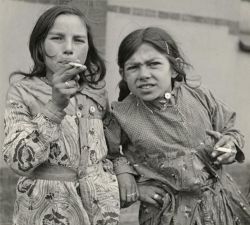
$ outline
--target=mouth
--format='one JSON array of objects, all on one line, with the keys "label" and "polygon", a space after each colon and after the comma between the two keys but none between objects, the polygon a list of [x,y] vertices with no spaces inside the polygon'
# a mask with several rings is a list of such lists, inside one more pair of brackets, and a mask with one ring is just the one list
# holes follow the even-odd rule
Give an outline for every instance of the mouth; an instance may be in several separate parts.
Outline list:
[{"label": "mouth", "polygon": [[63,65],[71,63],[78,63],[81,61],[78,59],[72,59],[68,58],[70,59],[63,59],[58,61],[59,64],[63,64]]},{"label": "mouth", "polygon": [[154,84],[141,84],[137,86],[137,88],[142,89],[144,90],[149,89],[155,86]]}]

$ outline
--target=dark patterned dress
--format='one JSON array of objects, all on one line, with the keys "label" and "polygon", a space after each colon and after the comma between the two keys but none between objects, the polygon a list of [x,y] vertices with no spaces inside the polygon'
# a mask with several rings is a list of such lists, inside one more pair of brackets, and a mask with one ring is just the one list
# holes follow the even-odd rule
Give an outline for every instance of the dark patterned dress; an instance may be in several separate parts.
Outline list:
[{"label": "dark patterned dress", "polygon": [[102,84],[93,88],[86,85],[81,92],[77,94],[76,98],[72,98],[68,107],[61,113],[55,111],[48,101],[51,97],[51,87],[37,77],[23,79],[9,88],[5,113],[5,137],[3,149],[4,159],[15,172],[20,175],[16,190],[17,197],[15,203],[13,221],[13,225],[47,225],[51,224],[70,225],[117,225],[119,218],[119,197],[118,186],[112,163],[106,159],[107,148],[104,136],[102,119],[106,111],[107,105],[107,94]]},{"label": "dark patterned dress", "polygon": [[[230,110],[207,90],[203,88],[192,88],[181,82],[173,90],[171,100],[163,108],[157,108],[148,102],[144,102],[132,94],[121,102],[112,103],[112,113],[106,120],[106,135],[110,149],[110,155],[114,158],[116,174],[127,172],[135,174],[138,181],[161,187],[168,193],[163,199],[164,203],[161,209],[156,209],[152,205],[141,203],[139,218],[140,224],[145,225],[241,225],[250,224],[250,207],[230,176],[221,168],[214,165],[210,156],[216,141],[212,136],[208,135],[207,131],[216,131],[223,135],[228,135],[232,137],[237,149],[236,159],[241,162],[245,159],[241,149],[243,145],[243,137],[239,131],[234,128],[235,113]],[[120,143],[124,147],[120,150]]]}]

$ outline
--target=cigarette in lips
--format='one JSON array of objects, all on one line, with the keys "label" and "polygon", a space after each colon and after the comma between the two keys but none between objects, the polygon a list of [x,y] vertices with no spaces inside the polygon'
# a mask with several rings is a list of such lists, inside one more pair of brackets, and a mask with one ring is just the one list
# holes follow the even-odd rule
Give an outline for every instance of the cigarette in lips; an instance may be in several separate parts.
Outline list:
[{"label": "cigarette in lips", "polygon": [[71,62],[69,62],[69,66],[70,65],[74,67],[80,68],[85,70],[88,68],[86,66],[79,63]]},{"label": "cigarette in lips", "polygon": [[229,153],[231,153],[235,150],[228,148],[223,147],[219,147],[215,149],[217,151]]}]

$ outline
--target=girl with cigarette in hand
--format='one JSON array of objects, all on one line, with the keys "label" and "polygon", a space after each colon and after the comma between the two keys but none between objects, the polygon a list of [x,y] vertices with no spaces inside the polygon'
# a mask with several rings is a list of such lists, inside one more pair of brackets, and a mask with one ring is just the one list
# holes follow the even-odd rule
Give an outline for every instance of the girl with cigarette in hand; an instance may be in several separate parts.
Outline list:
[{"label": "girl with cigarette in hand", "polygon": [[189,81],[186,71],[189,66],[181,54],[178,47],[172,37],[164,30],[154,27],[150,27],[143,29],[135,30],[124,38],[120,45],[118,53],[118,63],[122,79],[119,85],[120,89],[119,102],[112,103],[112,110],[105,122],[106,127],[105,131],[111,155],[114,161],[114,167],[118,178],[121,200],[124,206],[128,206],[139,198],[141,202],[139,214],[139,221],[141,225],[231,225],[250,224],[250,207],[247,201],[229,175],[224,172],[222,164],[229,164],[236,161],[241,162],[245,159],[242,149],[244,143],[243,136],[234,126],[235,114],[208,90]]},{"label": "girl with cigarette in hand", "polygon": [[33,70],[29,73],[19,72],[13,73],[24,75],[23,79],[11,85],[7,95],[5,115],[5,138],[3,148],[4,159],[14,171],[20,176],[16,191],[17,196],[14,209],[13,224],[17,225],[54,224],[77,225],[118,224],[120,203],[117,181],[111,161],[106,159],[107,150],[102,121],[108,105],[104,79],[105,73],[105,66],[94,45],[90,29],[82,12],[75,8],[67,6],[55,6],[44,12],[38,20],[31,34],[29,45],[31,56],[34,62]]}]

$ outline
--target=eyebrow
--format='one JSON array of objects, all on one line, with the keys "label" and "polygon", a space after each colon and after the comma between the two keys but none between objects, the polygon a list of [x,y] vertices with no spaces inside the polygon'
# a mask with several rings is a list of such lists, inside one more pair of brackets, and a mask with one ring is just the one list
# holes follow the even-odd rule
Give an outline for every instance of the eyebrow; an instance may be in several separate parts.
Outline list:
[{"label": "eyebrow", "polygon": [[[65,34],[61,32],[55,32],[52,31],[48,32],[48,35],[57,35],[64,36]],[[72,36],[75,36],[73,37],[83,38],[87,38],[87,36],[83,34],[77,34]]]},{"label": "eyebrow", "polygon": [[[139,65],[143,63],[139,62],[128,62],[124,64],[126,65],[125,66],[135,65]],[[145,61],[144,63],[149,63],[156,60],[161,60],[161,58],[157,57],[155,57],[151,59]]]}]

